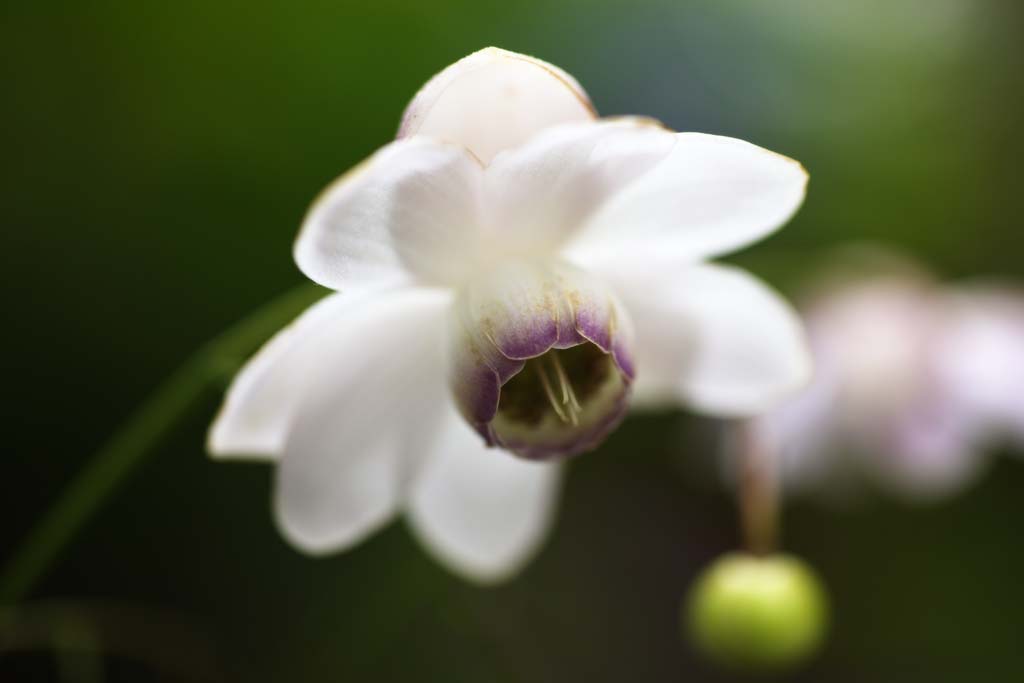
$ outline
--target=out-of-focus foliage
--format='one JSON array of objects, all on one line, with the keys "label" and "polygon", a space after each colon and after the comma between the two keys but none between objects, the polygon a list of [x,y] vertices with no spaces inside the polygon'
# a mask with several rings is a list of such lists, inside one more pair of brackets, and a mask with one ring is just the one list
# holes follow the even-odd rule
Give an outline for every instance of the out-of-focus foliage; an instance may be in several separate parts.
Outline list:
[{"label": "out-of-focus foliage", "polygon": [[[809,0],[701,2],[383,2],[10,3],[0,13],[2,200],[5,426],[0,545],[5,556],[99,443],[191,349],[270,297],[301,281],[289,255],[296,228],[315,191],[393,136],[403,105],[433,72],[485,44],[536,54],[577,76],[603,114],[643,113],[681,129],[738,136],[801,160],[812,174],[807,203],[789,228],[734,260],[793,291],[824,250],[849,240],[884,240],[908,250],[943,276],[991,274],[1022,279],[1019,182],[1023,8],[1001,0],[820,3]],[[201,446],[217,397],[174,436],[86,529],[36,591],[37,598],[75,598],[75,602],[28,603],[22,612],[3,615],[4,643],[62,646],[71,653],[0,654],[0,679],[100,671],[105,680],[221,680],[666,681],[729,680],[681,646],[676,627],[679,600],[703,564],[739,543],[733,509],[712,462],[720,446],[714,425],[682,416],[635,419],[571,470],[555,534],[541,557],[518,581],[490,592],[462,585],[426,560],[399,525],[349,554],[315,560],[298,555],[279,538],[269,518],[269,467],[210,463]],[[819,570],[833,598],[834,629],[820,660],[788,680],[1010,680],[1019,669],[1020,542],[1022,461],[1003,458],[975,489],[941,506],[914,509],[881,499],[852,513],[800,505],[786,511],[785,544]]]}]

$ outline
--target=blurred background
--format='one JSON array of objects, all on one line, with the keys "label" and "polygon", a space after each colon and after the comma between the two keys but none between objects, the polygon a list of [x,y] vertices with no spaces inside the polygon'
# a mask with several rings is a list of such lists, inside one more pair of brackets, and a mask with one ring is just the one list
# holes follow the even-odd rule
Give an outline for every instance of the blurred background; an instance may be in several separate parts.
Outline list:
[{"label": "blurred background", "polygon": [[[304,210],[322,186],[393,137],[402,109],[421,83],[454,60],[489,44],[535,55],[576,75],[602,114],[641,113],[675,128],[736,136],[799,159],[811,173],[808,199],[794,221],[777,236],[731,258],[793,296],[830,249],[851,241],[882,241],[912,255],[944,280],[979,275],[1024,279],[1020,238],[1024,43],[1024,5],[1008,0],[714,1],[512,0],[508,2],[214,2],[135,3],[94,1],[6,3],[0,13],[3,295],[4,456],[0,469],[0,556],[5,559],[109,434],[199,345],[271,298],[303,282],[289,251]],[[215,388],[87,525],[46,573],[0,641],[0,681],[68,681],[727,681],[731,675],[701,660],[679,636],[679,601],[702,566],[741,543],[732,497],[719,475],[720,426],[683,414],[632,418],[598,451],[573,462],[553,535],[536,561],[516,581],[490,590],[464,584],[427,559],[399,522],[350,553],[311,560],[287,546],[270,521],[270,466],[210,462],[202,446],[223,386]],[[784,545],[818,569],[831,592],[834,619],[827,646],[815,661],[780,681],[1008,681],[1022,675],[1024,461],[1005,446],[967,491],[924,506],[878,493],[849,507],[795,499],[785,509]]]}]

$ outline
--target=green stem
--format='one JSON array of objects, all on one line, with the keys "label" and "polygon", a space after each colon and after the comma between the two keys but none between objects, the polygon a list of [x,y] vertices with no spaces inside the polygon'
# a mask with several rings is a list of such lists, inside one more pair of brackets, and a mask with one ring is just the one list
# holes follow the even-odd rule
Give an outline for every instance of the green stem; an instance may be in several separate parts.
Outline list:
[{"label": "green stem", "polygon": [[158,443],[198,402],[214,382],[235,371],[247,357],[278,329],[294,318],[298,313],[322,295],[323,291],[307,284],[278,297],[248,316],[203,346],[157,388],[96,453],[39,522],[34,526],[21,546],[11,557],[0,576],[0,604],[14,604],[25,596],[62,549],[99,508],[102,503]]}]

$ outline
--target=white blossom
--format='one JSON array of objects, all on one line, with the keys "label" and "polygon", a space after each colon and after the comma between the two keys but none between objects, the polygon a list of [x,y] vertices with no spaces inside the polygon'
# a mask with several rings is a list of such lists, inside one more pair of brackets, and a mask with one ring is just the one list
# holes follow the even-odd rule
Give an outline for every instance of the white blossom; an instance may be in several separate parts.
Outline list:
[{"label": "white blossom", "polygon": [[798,320],[787,304],[756,279],[737,269],[704,262],[764,238],[789,219],[803,199],[807,175],[798,163],[737,139],[672,131],[643,118],[598,119],[582,88],[565,72],[538,60],[491,48],[472,54],[434,77],[416,96],[404,115],[398,138],[329,186],[309,210],[295,247],[295,260],[308,278],[335,290],[268,343],[238,375],[211,430],[208,449],[218,457],[258,457],[278,463],[273,507],[281,530],[294,545],[313,554],[349,548],[402,513],[425,546],[448,567],[474,580],[495,581],[514,574],[537,549],[551,524],[564,457],[596,446],[618,422],[631,400],[687,405],[719,414],[749,415],[806,382],[810,366]]}]

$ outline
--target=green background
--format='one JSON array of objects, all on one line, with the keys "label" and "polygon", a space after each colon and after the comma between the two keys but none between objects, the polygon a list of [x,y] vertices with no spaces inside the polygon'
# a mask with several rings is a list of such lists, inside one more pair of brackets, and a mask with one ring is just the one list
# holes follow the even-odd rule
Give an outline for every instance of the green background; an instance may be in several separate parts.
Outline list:
[{"label": "green background", "polygon": [[[1024,275],[1020,252],[1024,6],[1009,0],[618,2],[599,0],[483,2],[106,2],[5,3],[0,13],[2,259],[4,435],[0,482],[0,552],[5,558],[97,447],[195,347],[274,296],[302,282],[289,251],[304,209],[324,184],[392,138],[403,106],[429,75],[487,44],[536,55],[575,74],[603,114],[637,113],[658,117],[674,128],[738,136],[801,160],[811,173],[808,200],[795,221],[777,236],[733,258],[791,294],[827,249],[853,241],[885,241],[915,255],[944,277]],[[536,562],[516,581],[495,590],[461,584],[426,558],[399,522],[350,553],[312,560],[287,547],[270,522],[270,467],[210,462],[202,452],[204,433],[219,400],[215,390],[93,519],[38,585],[24,609],[40,626],[0,644],[0,680],[451,681],[715,681],[732,679],[700,661],[678,637],[678,603],[701,566],[739,543],[734,509],[712,463],[721,444],[716,423],[685,415],[633,418],[598,451],[573,463],[553,536]],[[797,502],[786,509],[786,546],[818,568],[832,591],[835,624],[825,650],[813,664],[781,681],[1007,681],[1020,679],[1024,554],[1020,536],[1024,463],[1001,456],[981,483],[953,501],[921,508],[877,497],[849,509]]]}]

